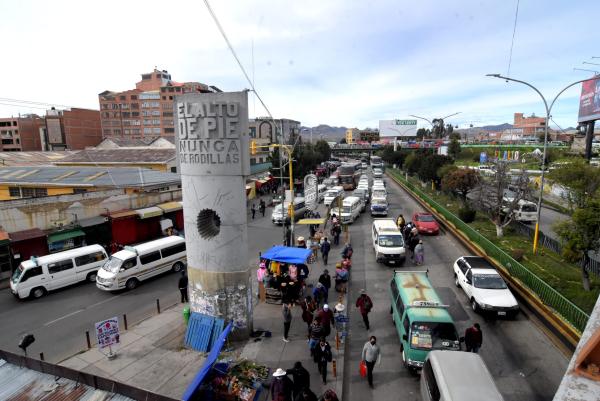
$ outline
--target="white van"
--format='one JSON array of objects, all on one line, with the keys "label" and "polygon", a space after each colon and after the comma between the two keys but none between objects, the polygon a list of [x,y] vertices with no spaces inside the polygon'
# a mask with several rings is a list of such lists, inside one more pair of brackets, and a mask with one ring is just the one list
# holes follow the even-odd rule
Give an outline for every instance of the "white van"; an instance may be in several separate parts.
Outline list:
[{"label": "white van", "polygon": [[[518,201],[518,202],[512,212],[513,214],[513,220],[525,223],[533,223],[537,221],[537,206],[535,203],[522,199]],[[506,196],[502,199],[506,203],[511,203],[513,198]],[[508,213],[510,207],[504,207],[503,210],[504,213]]]},{"label": "white van", "polygon": [[49,291],[61,288],[85,280],[95,282],[98,269],[107,261],[108,255],[102,246],[96,244],[69,250],[23,261],[14,272],[10,281],[11,292],[19,299],[30,297],[39,298]]},{"label": "white van", "polygon": [[386,192],[385,188],[379,187],[373,187],[371,193],[371,200],[375,199],[376,198],[387,198],[387,190]]},{"label": "white van", "polygon": [[360,215],[361,211],[363,207],[363,202],[359,197],[353,196],[349,196],[343,200],[342,208],[336,207],[332,207],[330,211],[330,217],[334,214],[339,217],[343,224],[350,224],[354,222]]},{"label": "white van", "polygon": [[343,194],[344,190],[342,186],[335,186],[327,191],[324,196],[324,205],[328,207],[330,206],[332,201],[339,195]]},{"label": "white van", "polygon": [[140,282],[149,278],[170,270],[178,272],[184,269],[187,261],[185,240],[181,236],[171,236],[126,248],[113,254],[97,273],[96,284],[99,289],[107,291],[113,291],[125,288],[130,290],[136,288]]},{"label": "white van", "polygon": [[[279,225],[283,224],[285,219],[289,217],[289,202],[284,202],[283,209],[281,204],[277,205],[273,210],[271,218],[273,224]],[[294,206],[294,219],[297,220],[304,217],[306,211],[306,207],[305,198],[301,197],[296,197],[293,202]]]},{"label": "white van", "polygon": [[478,354],[466,352],[454,352],[446,350],[434,350],[429,352],[421,372],[420,389],[422,401],[505,401],[497,388],[491,375],[484,362]]},{"label": "white van", "polygon": [[403,237],[394,220],[392,219],[374,219],[372,226],[372,241],[376,259],[377,262],[397,264],[403,264],[405,260],[405,247]]}]

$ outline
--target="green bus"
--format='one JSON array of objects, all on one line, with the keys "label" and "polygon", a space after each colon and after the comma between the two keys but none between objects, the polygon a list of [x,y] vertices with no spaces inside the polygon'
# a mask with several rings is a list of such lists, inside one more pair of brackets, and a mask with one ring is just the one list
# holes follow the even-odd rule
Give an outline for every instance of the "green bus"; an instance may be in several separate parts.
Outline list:
[{"label": "green bus", "polygon": [[421,369],[428,353],[433,350],[460,350],[460,340],[453,320],[447,310],[448,306],[443,304],[435,291],[428,278],[428,271],[395,271],[390,284],[391,307],[390,311],[400,339],[403,364],[409,370],[413,372]]}]

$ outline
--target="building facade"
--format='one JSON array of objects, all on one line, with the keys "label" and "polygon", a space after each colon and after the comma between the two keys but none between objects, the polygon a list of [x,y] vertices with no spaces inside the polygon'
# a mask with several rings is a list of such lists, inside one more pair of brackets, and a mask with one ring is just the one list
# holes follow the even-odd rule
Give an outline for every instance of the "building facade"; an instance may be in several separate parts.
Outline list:
[{"label": "building facade", "polygon": [[[272,119],[268,117],[260,117],[249,120],[250,139],[255,141],[258,146],[264,146],[273,143],[280,143],[281,139],[280,132],[283,132],[283,143],[294,143],[299,135],[301,122],[289,119]],[[269,169],[271,165],[268,160],[269,149],[259,147],[255,155],[250,156],[251,169],[254,174],[263,172]]]},{"label": "building facade", "polygon": [[135,139],[154,139],[160,137],[175,137],[175,132],[173,111],[175,96],[185,93],[209,93],[215,91],[208,86],[198,82],[190,82],[180,83],[172,81],[171,76],[168,71],[155,69],[150,73],[142,74],[141,81],[137,82],[135,89],[120,92],[106,91],[99,94],[102,137],[119,137]]},{"label": "building facade", "polygon": [[376,142],[380,140],[380,138],[379,131],[374,129],[363,129],[365,130],[360,130],[359,133],[360,141],[372,143],[370,142]]},{"label": "building facade", "polygon": [[348,128],[346,131],[345,135],[346,143],[349,144],[355,143],[355,141],[359,139],[359,130],[356,128]]},{"label": "building facade", "polygon": [[513,129],[520,131],[521,136],[527,137],[536,136],[544,133],[545,123],[545,117],[536,117],[534,114],[529,117],[524,117],[523,113],[514,113],[514,118]]}]

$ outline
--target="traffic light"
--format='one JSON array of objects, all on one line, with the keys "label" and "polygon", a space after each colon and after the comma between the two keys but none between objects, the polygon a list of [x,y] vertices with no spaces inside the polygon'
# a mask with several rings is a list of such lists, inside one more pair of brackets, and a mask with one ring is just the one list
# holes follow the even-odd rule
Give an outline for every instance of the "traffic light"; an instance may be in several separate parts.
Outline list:
[{"label": "traffic light", "polygon": [[257,148],[256,141],[252,140],[250,144],[250,147],[251,155],[256,155],[257,153]]}]

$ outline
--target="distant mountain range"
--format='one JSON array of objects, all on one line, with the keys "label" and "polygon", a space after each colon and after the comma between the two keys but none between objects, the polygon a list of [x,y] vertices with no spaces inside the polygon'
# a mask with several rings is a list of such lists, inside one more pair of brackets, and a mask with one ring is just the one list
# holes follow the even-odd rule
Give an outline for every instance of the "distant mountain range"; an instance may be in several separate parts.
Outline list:
[{"label": "distant mountain range", "polygon": [[502,131],[506,129],[509,129],[513,127],[513,125],[508,123],[502,123],[504,124],[494,125],[489,125],[480,127],[476,127],[483,130],[490,131]]},{"label": "distant mountain range", "polygon": [[313,140],[317,140],[321,138],[328,140],[338,140],[345,137],[346,127],[333,127],[325,124],[321,124],[314,127],[301,127],[301,130],[306,129],[309,131],[304,131],[302,134],[305,139],[310,138],[310,130],[312,129]]}]

